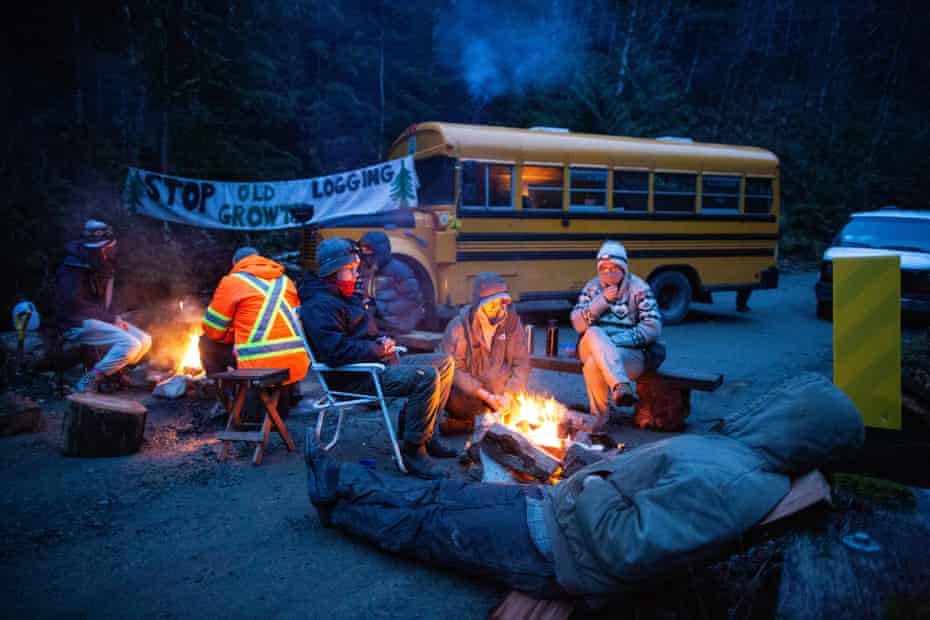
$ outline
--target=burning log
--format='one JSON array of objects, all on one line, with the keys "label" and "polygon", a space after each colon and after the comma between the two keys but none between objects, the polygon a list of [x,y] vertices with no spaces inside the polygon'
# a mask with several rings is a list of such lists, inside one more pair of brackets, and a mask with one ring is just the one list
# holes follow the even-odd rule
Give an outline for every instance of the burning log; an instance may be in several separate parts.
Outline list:
[{"label": "burning log", "polygon": [[543,450],[535,446],[520,433],[499,423],[494,423],[484,434],[480,442],[480,447],[483,452],[496,461],[513,471],[524,474],[543,482],[548,481],[560,468],[560,462]]},{"label": "burning log", "polygon": [[562,413],[558,428],[558,434],[560,438],[572,437],[581,432],[593,433],[598,424],[598,417],[568,409]]}]

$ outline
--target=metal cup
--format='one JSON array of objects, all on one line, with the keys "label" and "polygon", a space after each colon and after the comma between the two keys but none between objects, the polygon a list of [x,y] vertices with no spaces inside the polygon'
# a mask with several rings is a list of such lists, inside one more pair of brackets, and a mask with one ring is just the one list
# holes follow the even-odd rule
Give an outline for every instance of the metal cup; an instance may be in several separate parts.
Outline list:
[{"label": "metal cup", "polygon": [[524,326],[526,342],[528,354],[532,355],[534,350],[533,339],[534,324],[528,324]]}]

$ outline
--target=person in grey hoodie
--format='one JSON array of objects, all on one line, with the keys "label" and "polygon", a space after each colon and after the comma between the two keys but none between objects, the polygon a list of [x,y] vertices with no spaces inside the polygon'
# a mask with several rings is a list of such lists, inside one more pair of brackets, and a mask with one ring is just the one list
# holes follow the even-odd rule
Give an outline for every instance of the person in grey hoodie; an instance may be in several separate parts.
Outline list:
[{"label": "person in grey hoodie", "polygon": [[615,241],[605,241],[597,252],[597,275],[585,285],[570,316],[573,327],[581,336],[578,346],[578,354],[583,364],[583,373],[588,394],[590,411],[601,419],[606,421],[610,400],[619,405],[632,405],[637,399],[633,383],[647,368],[647,348],[658,340],[662,327],[662,319],[654,294],[646,282],[629,272],[627,253],[623,245]]},{"label": "person in grey hoodie", "polygon": [[473,428],[475,416],[487,409],[497,411],[507,406],[510,395],[524,391],[531,371],[525,334],[520,318],[511,308],[512,300],[505,280],[496,273],[479,273],[475,281],[471,305],[465,307],[446,327],[440,348],[453,359],[455,366],[452,389],[446,408],[447,415],[441,426],[442,433],[470,432]]},{"label": "person in grey hoodie", "polygon": [[547,599],[562,596],[602,596],[648,586],[696,564],[711,560],[722,548],[758,523],[789,493],[792,478],[853,455],[865,439],[861,416],[846,395],[821,375],[810,373],[788,380],[742,410],[730,413],[708,434],[684,433],[636,448],[584,468],[555,486],[475,483],[458,480],[422,481],[387,475],[354,463],[339,463],[317,443],[313,429],[308,429],[305,447],[309,497],[324,525],[341,528],[387,551],[496,581]]}]

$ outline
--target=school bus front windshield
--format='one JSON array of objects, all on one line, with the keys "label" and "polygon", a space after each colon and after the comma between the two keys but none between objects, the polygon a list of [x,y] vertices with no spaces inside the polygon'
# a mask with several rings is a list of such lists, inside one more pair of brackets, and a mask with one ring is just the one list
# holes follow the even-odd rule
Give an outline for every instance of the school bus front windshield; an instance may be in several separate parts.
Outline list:
[{"label": "school bus front windshield", "polygon": [[606,238],[620,241],[627,247],[632,271],[653,284],[666,323],[682,321],[692,301],[711,301],[713,293],[728,290],[744,291],[776,287],[779,198],[778,161],[774,154],[759,148],[697,143],[678,140],[655,140],[441,123],[411,125],[391,146],[389,159],[414,154],[419,183],[417,210],[350,220],[324,229],[323,236],[358,237],[374,227],[388,231],[395,256],[411,264],[435,309],[469,303],[474,275],[489,270],[503,275],[518,301],[566,299],[573,302],[584,284],[594,275],[595,251]]}]

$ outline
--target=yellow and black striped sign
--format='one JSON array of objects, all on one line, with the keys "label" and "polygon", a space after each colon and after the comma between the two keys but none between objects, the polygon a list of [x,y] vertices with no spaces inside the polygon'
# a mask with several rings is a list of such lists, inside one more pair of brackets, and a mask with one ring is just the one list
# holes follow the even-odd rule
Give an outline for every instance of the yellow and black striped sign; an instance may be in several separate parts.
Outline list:
[{"label": "yellow and black striped sign", "polygon": [[845,392],[858,408],[866,426],[897,430],[901,430],[901,334],[900,311],[900,259],[896,256],[834,258],[833,279],[833,307],[834,383]]}]

